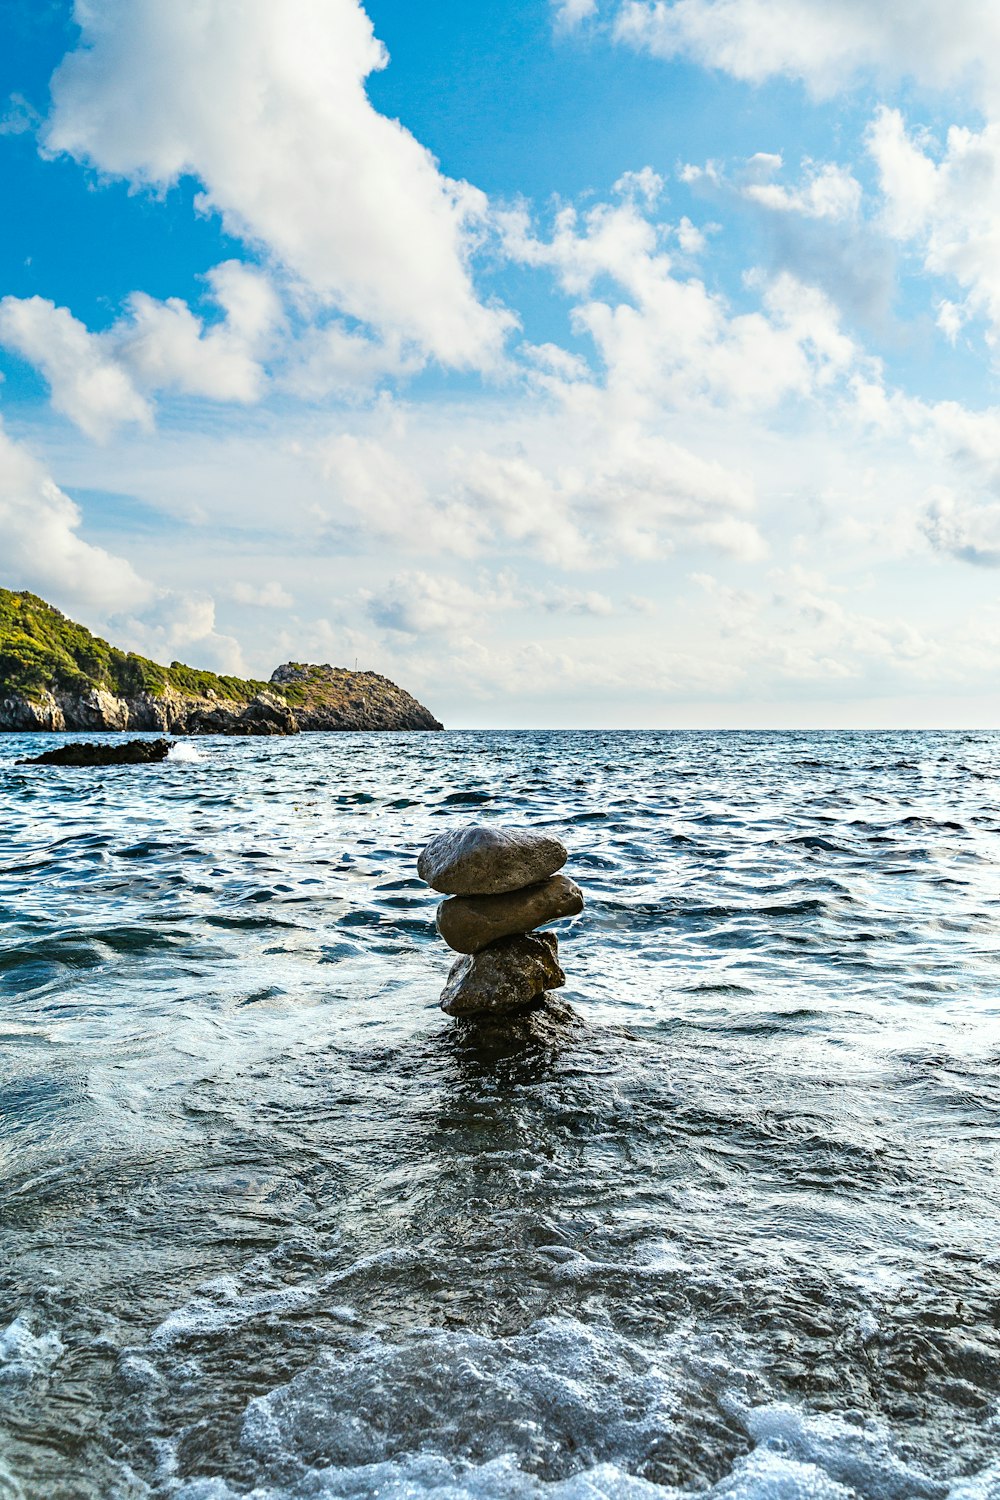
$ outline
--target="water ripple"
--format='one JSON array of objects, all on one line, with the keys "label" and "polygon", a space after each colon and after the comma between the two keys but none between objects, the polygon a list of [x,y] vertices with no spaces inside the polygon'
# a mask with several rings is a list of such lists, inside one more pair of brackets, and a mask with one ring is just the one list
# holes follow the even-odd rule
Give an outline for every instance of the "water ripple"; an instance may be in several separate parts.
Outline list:
[{"label": "water ripple", "polygon": [[[591,733],[308,736],[278,741],[204,741],[201,760],[98,773],[14,767],[30,738],[0,741],[0,1494],[66,1500],[223,1500],[355,1496],[770,1500],[994,1500],[1000,1409],[1000,1265],[990,1227],[1000,1210],[1000,926],[997,922],[1000,736],[985,734]],[[429,835],[465,819],[527,820],[562,832],[589,906],[561,929],[573,1018],[517,1033],[452,1025],[435,1006],[449,958],[434,930],[435,899],[415,877],[415,857]]]}]

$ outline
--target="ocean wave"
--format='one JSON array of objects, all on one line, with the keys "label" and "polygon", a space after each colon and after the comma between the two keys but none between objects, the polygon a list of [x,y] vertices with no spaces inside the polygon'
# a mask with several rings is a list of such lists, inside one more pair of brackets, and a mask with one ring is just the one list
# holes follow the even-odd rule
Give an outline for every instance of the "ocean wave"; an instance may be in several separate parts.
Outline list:
[{"label": "ocean wave", "polygon": [[[998,1219],[997,736],[474,734],[434,736],[303,736],[278,743],[205,740],[205,765],[89,783],[0,772],[0,1304],[13,1330],[0,1398],[16,1434],[15,1482],[30,1500],[64,1486],[113,1500],[121,1461],[121,1495],[341,1496],[707,1497],[711,1500],[995,1499],[1000,1343],[989,1227]],[[574,1020],[533,1035],[453,1025],[436,1006],[452,958],[432,925],[436,896],[415,878],[416,855],[431,833],[468,821],[528,821],[562,835],[588,907],[558,930]]]},{"label": "ocean wave", "polygon": [[59,1335],[52,1330],[34,1334],[27,1314],[21,1314],[0,1332],[0,1385],[30,1381],[49,1372],[57,1365],[65,1350]]},{"label": "ocean wave", "polygon": [[[810,1414],[781,1401],[748,1402],[743,1392],[725,1384],[735,1372],[718,1351],[692,1334],[671,1341],[683,1360],[672,1368],[629,1341],[565,1318],[548,1318],[508,1340],[422,1329],[395,1343],[359,1335],[342,1356],[328,1355],[287,1384],[251,1402],[244,1415],[240,1447],[266,1472],[285,1478],[234,1490],[223,1477],[191,1477],[171,1490],[177,1500],[301,1500],[333,1496],[343,1500],[501,1500],[774,1500],[997,1500],[1000,1470],[991,1467],[956,1479],[928,1473],[898,1452],[884,1423],[833,1414]],[[670,1435],[686,1382],[710,1372],[719,1386],[714,1413],[706,1409],[702,1438],[707,1452],[719,1444],[718,1430],[728,1430],[729,1457],[710,1478],[689,1452],[694,1471],[686,1481],[677,1474],[684,1461]]]}]

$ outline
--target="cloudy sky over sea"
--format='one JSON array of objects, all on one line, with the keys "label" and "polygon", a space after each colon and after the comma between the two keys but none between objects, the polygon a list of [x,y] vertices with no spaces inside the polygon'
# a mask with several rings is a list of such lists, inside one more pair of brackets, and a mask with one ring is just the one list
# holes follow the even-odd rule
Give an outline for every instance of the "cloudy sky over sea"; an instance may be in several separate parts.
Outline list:
[{"label": "cloudy sky over sea", "polygon": [[158,657],[262,676],[287,657],[373,667],[405,684],[451,725],[1000,725],[1000,7],[970,0],[489,0],[281,0],[5,0],[0,51],[0,151],[5,225],[0,247],[0,584],[30,588],[113,639]]}]

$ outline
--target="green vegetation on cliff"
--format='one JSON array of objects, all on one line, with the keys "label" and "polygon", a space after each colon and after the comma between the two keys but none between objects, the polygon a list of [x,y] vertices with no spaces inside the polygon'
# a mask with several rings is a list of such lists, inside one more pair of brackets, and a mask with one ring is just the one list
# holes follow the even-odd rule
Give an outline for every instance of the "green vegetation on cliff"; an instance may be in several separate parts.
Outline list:
[{"label": "green vegetation on cliff", "polygon": [[303,663],[286,663],[276,668],[269,681],[246,680],[190,667],[175,661],[167,668],[146,657],[114,647],[30,592],[15,592],[0,588],[0,731],[135,729],[176,733],[285,734],[306,730],[437,730],[440,722],[408,693],[379,674]]},{"label": "green vegetation on cliff", "polygon": [[248,700],[271,685],[194,669],[175,661],[167,668],[139,654],[123,652],[67,618],[41,598],[28,592],[14,592],[0,588],[0,695],[17,694],[36,701],[44,691],[53,689],[84,693],[99,687],[125,699],[144,693],[160,698],[169,686],[182,693],[205,697],[211,690],[220,699],[239,702]]}]

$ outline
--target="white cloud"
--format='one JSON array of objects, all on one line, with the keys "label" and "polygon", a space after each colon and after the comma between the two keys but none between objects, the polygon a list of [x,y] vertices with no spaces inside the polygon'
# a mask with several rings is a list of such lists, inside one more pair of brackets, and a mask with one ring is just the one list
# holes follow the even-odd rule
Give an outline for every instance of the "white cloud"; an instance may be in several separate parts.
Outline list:
[{"label": "white cloud", "polygon": [[149,391],[174,390],[215,400],[251,403],[261,398],[266,375],[260,362],[282,317],[279,301],[266,276],[239,262],[229,261],[214,268],[207,277],[215,300],[225,313],[223,321],[208,328],[181,299],[171,298],[162,303],[138,291],[129,298],[128,313],[103,340],[138,384]]},{"label": "white cloud", "polygon": [[484,600],[474,585],[436,574],[415,571],[398,575],[377,592],[365,592],[365,608],[372,621],[382,628],[412,636],[432,634],[462,628],[467,629],[497,607],[495,594],[488,591]]},{"label": "white cloud", "polygon": [[20,93],[12,93],[8,101],[8,106],[0,118],[0,136],[15,136],[29,133],[35,130],[41,122],[41,116]]},{"label": "white cloud", "polygon": [[947,653],[939,642],[930,640],[905,619],[852,608],[842,597],[847,591],[830,583],[824,575],[795,566],[773,573],[768,590],[737,590],[710,575],[698,574],[692,578],[709,599],[716,633],[715,650],[728,643],[726,653],[738,677],[818,683],[847,681],[890,671],[920,680],[948,668]]},{"label": "white cloud", "polygon": [[551,0],[554,14],[554,20],[557,30],[571,31],[596,15],[598,9],[597,0]]},{"label": "white cloud", "polygon": [[787,271],[805,284],[820,288],[844,315],[885,334],[897,286],[895,249],[874,215],[866,212],[862,185],[851,170],[841,164],[804,158],[796,175],[789,174],[780,153],[759,152],[729,167],[717,161],[682,166],[679,176],[700,196],[723,204],[729,209],[751,214],[758,234],[766,249],[762,259],[776,271]]},{"label": "white cloud", "polygon": [[365,79],[389,60],[358,0],[171,0],[77,0],[75,15],[82,30],[80,46],[65,59],[52,80],[53,110],[44,138],[48,151],[69,153],[112,175],[165,190],[189,173],[205,184],[200,206],[220,213],[228,231],[264,248],[318,301],[372,326],[384,336],[409,339],[446,364],[463,367],[495,364],[511,317],[477,299],[468,262],[486,216],[487,200],[478,190],[442,176],[430,154],[400,123],[380,115],[366,98]]},{"label": "white cloud", "polygon": [[819,164],[807,163],[806,177],[802,183],[791,189],[777,182],[748,182],[742,191],[745,197],[775,211],[799,213],[807,218],[841,220],[856,216],[861,204],[861,186],[852,173],[834,163]]},{"label": "white cloud", "polygon": [[566,615],[606,619],[617,613],[612,599],[598,591],[574,589],[552,583],[541,586],[524,585],[512,572],[492,576],[484,571],[468,582],[442,573],[429,574],[420,570],[398,574],[379,590],[362,592],[367,614],[377,626],[405,635],[420,636],[479,629],[489,617],[534,609],[548,615]]},{"label": "white cloud", "polygon": [[647,208],[652,208],[663,193],[665,185],[663,177],[648,165],[637,171],[627,171],[618,178],[613,186],[613,191],[622,198],[643,200]]},{"label": "white cloud", "polygon": [[707,243],[707,237],[706,232],[694,224],[687,216],[682,216],[676,230],[676,235],[680,249],[684,254],[694,256],[700,254],[705,250]]},{"label": "white cloud", "polygon": [[829,95],[861,71],[892,79],[911,78],[936,88],[972,82],[984,99],[996,99],[1000,93],[1000,10],[982,0],[955,0],[947,7],[938,0],[758,0],[622,0],[613,26],[617,39],[665,58],[682,56],[754,83],[780,75],[802,80],[819,95]]},{"label": "white cloud", "polygon": [[993,501],[976,503],[942,488],[929,500],[921,516],[921,529],[933,549],[967,563],[990,568],[1000,568],[1000,503]]},{"label": "white cloud", "polygon": [[680,546],[704,546],[747,559],[761,556],[765,549],[753,520],[754,492],[749,477],[666,439],[628,426],[617,432],[605,417],[597,422],[552,408],[537,416],[533,431],[523,425],[515,451],[510,450],[502,429],[482,432],[491,445],[475,448],[454,443],[444,454],[387,427],[379,437],[339,436],[320,446],[316,456],[331,490],[330,522],[347,506],[362,533],[424,555],[453,554],[464,557],[525,555],[566,570],[608,567],[626,557],[648,559],[666,556]]},{"label": "white cloud", "polygon": [[990,343],[1000,341],[1000,123],[991,122],[978,132],[955,126],[949,129],[944,149],[908,132],[899,110],[884,108],[878,111],[868,134],[869,148],[879,170],[887,231],[901,242],[915,245],[927,271],[954,281],[966,294],[961,304],[943,300],[937,320],[953,342],[963,324],[976,317],[986,320]]},{"label": "white cloud", "polygon": [[79,507],[52,479],[41,462],[22,444],[15,442],[0,426],[0,546],[4,587],[32,590],[69,613],[83,616],[91,626],[126,648],[140,651],[167,662],[185,650],[193,653],[197,664],[237,673],[244,672],[243,654],[236,639],[215,631],[215,602],[207,596],[161,588],[138,574],[129,561],[87,541],[79,533],[84,518]]},{"label": "white cloud", "polygon": [[104,333],[93,334],[69,311],[41,298],[0,300],[0,342],[12,348],[39,369],[51,387],[52,404],[91,437],[105,442],[118,427],[132,423],[148,428],[154,418],[148,395],[171,390],[215,400],[249,403],[261,398],[266,376],[258,357],[268,348],[281,317],[278,299],[264,275],[234,260],[215,267],[206,277],[214,299],[226,316],[209,328],[178,298],[160,302],[142,293],[131,294],[126,314]]},{"label": "white cloud", "polygon": [[287,609],[293,607],[294,599],[277,581],[273,580],[257,586],[244,582],[235,582],[230,589],[231,596],[236,602],[252,607],[276,609]]},{"label": "white cloud", "polygon": [[[822,292],[785,273],[763,288],[761,311],[737,314],[699,278],[675,274],[670,255],[663,249],[664,229],[650,222],[633,199],[614,206],[598,204],[581,217],[572,206],[559,211],[550,238],[537,237],[526,213],[511,213],[504,219],[505,243],[512,258],[530,265],[551,267],[566,294],[577,299],[572,318],[578,330],[591,335],[607,371],[607,388],[620,420],[626,414],[650,416],[654,408],[706,401],[749,409],[768,410],[790,397],[808,397],[848,374],[861,360],[860,351],[840,329],[837,310]],[[617,289],[617,299],[592,297],[594,287],[609,279]]]},{"label": "white cloud", "polygon": [[347,328],[338,319],[324,325],[308,327],[287,347],[280,382],[281,388],[301,398],[316,400],[334,394],[343,399],[366,398],[378,386],[389,380],[399,380],[417,372],[426,362],[412,344],[406,344],[396,336],[377,339]]},{"label": "white cloud", "polygon": [[39,461],[0,427],[0,555],[3,559],[3,584],[9,588],[27,588],[68,606],[115,610],[133,608],[153,598],[153,586],[138,576],[127,561],[85,541],[78,533],[83,519],[79,507],[56,485]]},{"label": "white cloud", "polygon": [[152,424],[152,410],[125,370],[121,368],[103,340],[93,337],[69,311],[37,296],[23,300],[7,296],[0,303],[0,342],[15,350],[39,369],[51,388],[53,406],[97,441],[105,441],[119,424],[134,423],[147,428]]},{"label": "white cloud", "polygon": [[191,665],[243,677],[249,676],[240,644],[235,638],[216,630],[216,603],[210,596],[184,591],[161,590],[155,603],[137,616],[117,615],[113,621],[115,643],[165,663],[181,658]]}]

